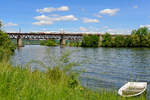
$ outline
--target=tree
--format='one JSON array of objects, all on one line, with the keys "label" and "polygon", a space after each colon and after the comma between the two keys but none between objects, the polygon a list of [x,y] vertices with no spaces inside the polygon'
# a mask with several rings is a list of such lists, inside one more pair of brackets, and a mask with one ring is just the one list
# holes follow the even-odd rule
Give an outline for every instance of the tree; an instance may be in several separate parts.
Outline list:
[{"label": "tree", "polygon": [[127,47],[131,47],[131,42],[132,44],[131,37],[132,36],[128,36],[124,38],[124,46]]},{"label": "tree", "polygon": [[106,32],[102,37],[103,38],[102,42],[102,46],[105,47],[112,47],[112,38],[110,34]]},{"label": "tree", "polygon": [[[136,37],[136,39],[139,37],[139,41],[141,42],[138,44],[139,46],[142,47],[143,44],[142,42],[145,35],[148,35],[149,34],[149,31],[147,27],[142,27],[136,30],[133,30],[132,33],[131,33],[132,35],[137,35],[137,36],[133,36],[133,37]],[[139,36],[137,37],[137,36]]]},{"label": "tree", "polygon": [[141,41],[139,36],[135,34],[132,34],[131,37],[131,46],[134,47],[140,47],[141,45]]},{"label": "tree", "polygon": [[2,26],[2,22],[0,20],[0,29]]},{"label": "tree", "polygon": [[15,46],[11,41],[8,35],[9,34],[6,34],[2,29],[1,31],[2,23],[1,21],[0,23],[0,60],[4,58],[5,57],[6,58],[10,56],[10,54],[12,54],[15,49]]},{"label": "tree", "polygon": [[2,28],[1,30],[2,26],[2,22],[0,20],[0,32],[2,32]]},{"label": "tree", "polygon": [[83,37],[81,46],[84,47],[98,47],[99,45],[99,37],[97,35],[93,35],[87,36],[89,35],[84,35]]},{"label": "tree", "polygon": [[139,28],[136,32],[136,34],[140,36],[146,35],[150,32],[148,32],[148,28],[146,27],[141,27],[143,28]]},{"label": "tree", "polygon": [[117,47],[124,47],[125,46],[124,43],[125,45],[125,40],[124,36],[118,35],[114,38],[114,46]]},{"label": "tree", "polygon": [[137,35],[140,36],[146,35],[150,32],[149,31],[147,27],[142,27],[136,30],[133,30],[131,34]]},{"label": "tree", "polygon": [[137,30],[132,30],[131,34],[134,35],[136,34]]},{"label": "tree", "polygon": [[142,42],[141,43],[142,47],[150,47],[150,34],[146,34],[148,35],[144,35],[142,38]]}]

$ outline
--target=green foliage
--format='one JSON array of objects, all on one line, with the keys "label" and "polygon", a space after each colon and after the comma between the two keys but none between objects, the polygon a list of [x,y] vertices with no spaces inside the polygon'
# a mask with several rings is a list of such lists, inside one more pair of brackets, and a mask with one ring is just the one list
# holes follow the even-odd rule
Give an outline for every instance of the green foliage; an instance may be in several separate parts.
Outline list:
[{"label": "green foliage", "polygon": [[80,47],[82,43],[82,42],[77,40],[77,41],[72,40],[71,42],[71,40],[66,42],[68,43],[65,45],[75,47]]},{"label": "green foliage", "polygon": [[[93,91],[89,89],[87,89],[81,86],[74,78],[74,77],[69,76],[65,73],[62,71],[58,69],[55,69],[50,71],[42,72],[38,70],[36,70],[32,71],[29,67],[23,68],[20,66],[15,67],[6,62],[0,62],[0,100],[146,100],[146,99],[145,95],[140,96],[132,98],[124,98],[117,95],[117,91],[115,89],[114,91],[108,90],[103,90]],[[53,76],[58,72],[59,70],[59,72],[58,76]],[[60,77],[58,78],[60,79],[56,81],[57,77]]]},{"label": "green foliage", "polygon": [[117,35],[114,37],[112,37],[109,33],[105,33],[103,36],[102,47],[150,47],[150,36],[148,28],[144,27],[142,28],[138,28],[140,29],[134,30],[132,31],[131,35],[126,36],[122,35]]},{"label": "green foliage", "polygon": [[103,38],[102,42],[102,46],[105,47],[111,47],[112,45],[112,38],[110,34],[109,33],[105,33],[102,37]]},{"label": "green foliage", "polygon": [[83,37],[81,46],[84,47],[98,47],[99,45],[99,37],[97,35],[93,35],[87,36],[89,35],[84,35]]},{"label": "green foliage", "polygon": [[127,36],[125,37],[124,38],[124,47],[131,47],[131,45],[132,41],[131,36]]},{"label": "green foliage", "polygon": [[136,30],[132,30],[131,34],[134,35],[136,34]]},{"label": "green foliage", "polygon": [[125,37],[123,36],[119,35],[114,38],[114,42],[115,44],[114,43],[115,47],[124,47],[125,41]]},{"label": "green foliage", "polygon": [[131,34],[137,35],[140,36],[147,35],[149,32],[147,27],[143,27],[141,28],[137,29],[139,30],[133,30]]},{"label": "green foliage", "polygon": [[138,35],[134,34],[132,35],[131,36],[131,42],[132,40],[131,45],[133,47],[140,47],[141,43],[140,37]]},{"label": "green foliage", "polygon": [[3,58],[7,58],[12,54],[16,47],[15,46],[11,41],[7,34],[3,31],[2,32],[2,28],[1,30],[2,25],[0,21],[0,60]]},{"label": "green foliage", "polygon": [[[149,34],[149,31],[147,27],[143,27],[138,29],[138,30],[133,30],[131,34],[133,35],[131,36],[133,39],[132,40],[133,40],[133,44],[132,44],[134,47],[147,47],[147,44],[144,44],[147,43],[147,40],[145,36],[147,36]],[[133,37],[134,37],[134,38]],[[148,44],[149,44],[149,43]]]},{"label": "green foliage", "polygon": [[0,29],[2,26],[2,22],[0,20]]},{"label": "green foliage", "polygon": [[40,42],[40,45],[51,46],[57,46],[59,44],[55,41],[57,40],[44,40]]},{"label": "green foliage", "polygon": [[69,56],[70,56],[70,52],[63,52],[62,54],[55,59],[55,56],[51,57],[49,55],[48,60],[49,60],[53,62],[53,65],[51,62],[49,65],[45,65],[43,62],[34,60],[31,61],[26,64],[26,66],[28,69],[30,65],[34,63],[37,64],[38,64],[42,67],[46,69],[46,73],[48,73],[48,75],[52,83],[56,83],[55,84],[61,80],[64,76],[65,75],[69,78],[68,82],[68,86],[74,87],[74,88],[79,84],[78,79],[78,73],[73,71],[74,70],[71,70],[73,67],[79,65],[75,62],[71,62]]},{"label": "green foliage", "polygon": [[150,34],[146,35],[145,35],[142,37],[141,44],[143,47],[150,47]]}]

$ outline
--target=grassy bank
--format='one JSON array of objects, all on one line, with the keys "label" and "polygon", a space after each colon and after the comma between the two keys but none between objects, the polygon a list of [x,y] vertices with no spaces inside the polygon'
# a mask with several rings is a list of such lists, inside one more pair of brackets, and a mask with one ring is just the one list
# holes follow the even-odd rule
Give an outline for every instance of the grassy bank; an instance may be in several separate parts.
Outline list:
[{"label": "grassy bank", "polygon": [[18,67],[14,67],[5,61],[1,62],[0,63],[0,100],[145,100],[145,98],[146,97],[142,96],[136,98],[132,98],[126,99],[127,98],[122,98],[119,96],[117,96],[117,92],[115,91],[108,91],[104,90],[96,91],[92,91],[82,87],[78,82],[73,76],[74,75],[69,75],[63,70],[58,68],[48,69],[44,72],[37,70],[32,71],[31,69],[27,67],[23,68],[19,66]]}]

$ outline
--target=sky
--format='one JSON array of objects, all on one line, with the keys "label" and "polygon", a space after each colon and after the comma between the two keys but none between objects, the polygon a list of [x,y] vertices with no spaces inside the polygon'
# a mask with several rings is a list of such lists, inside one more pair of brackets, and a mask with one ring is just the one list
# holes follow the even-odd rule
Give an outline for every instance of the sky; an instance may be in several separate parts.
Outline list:
[{"label": "sky", "polygon": [[150,11],[149,13],[150,5],[150,0],[0,0],[0,20],[2,21],[3,25],[3,29],[7,32],[18,32],[20,28],[22,32],[49,32],[54,31],[59,32],[63,30],[66,32],[98,32],[103,33],[108,32],[114,34],[130,34],[133,29],[136,29],[140,27],[145,27],[143,26],[150,28]]}]

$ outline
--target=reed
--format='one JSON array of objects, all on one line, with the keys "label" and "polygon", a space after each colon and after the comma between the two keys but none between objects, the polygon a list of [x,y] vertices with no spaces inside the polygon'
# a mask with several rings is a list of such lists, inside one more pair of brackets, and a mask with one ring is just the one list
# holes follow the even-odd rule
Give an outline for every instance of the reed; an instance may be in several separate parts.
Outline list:
[{"label": "reed", "polygon": [[48,69],[44,72],[42,72],[38,70],[31,70],[31,68],[27,66],[23,68],[24,67],[18,66],[15,67],[5,61],[1,61],[3,62],[0,62],[0,100],[146,100],[145,96],[141,96],[134,98],[123,98],[119,96],[118,96],[116,91],[105,90],[93,91],[89,89],[85,88],[80,85],[78,81],[74,76],[73,74],[67,75],[69,74],[65,71],[57,67],[55,68]]}]

